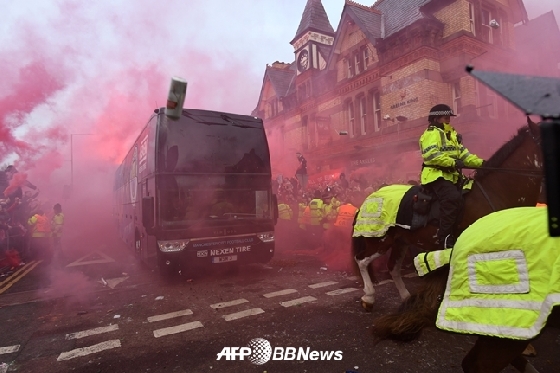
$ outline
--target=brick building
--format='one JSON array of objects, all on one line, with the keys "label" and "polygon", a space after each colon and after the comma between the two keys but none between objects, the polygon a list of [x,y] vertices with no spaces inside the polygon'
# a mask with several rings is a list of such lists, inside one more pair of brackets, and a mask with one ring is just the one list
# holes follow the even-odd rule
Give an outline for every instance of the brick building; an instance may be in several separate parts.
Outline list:
[{"label": "brick building", "polygon": [[337,29],[332,27],[320,0],[308,0],[295,36],[290,43],[294,49],[294,61],[290,63],[276,62],[266,67],[259,101],[253,114],[263,118],[271,146],[274,171],[291,177],[297,168],[296,152],[302,152],[307,159],[310,178],[364,172],[372,182],[406,180],[417,176],[422,165],[417,141],[426,126],[429,109],[437,103],[445,103],[453,107],[458,116],[452,123],[462,135],[468,148],[482,157],[487,157],[522,124],[524,119],[522,113],[466,74],[465,66],[470,63],[480,69],[515,71],[516,66],[503,61],[516,61],[515,24],[528,22],[523,0],[380,0],[369,6],[346,0]]}]

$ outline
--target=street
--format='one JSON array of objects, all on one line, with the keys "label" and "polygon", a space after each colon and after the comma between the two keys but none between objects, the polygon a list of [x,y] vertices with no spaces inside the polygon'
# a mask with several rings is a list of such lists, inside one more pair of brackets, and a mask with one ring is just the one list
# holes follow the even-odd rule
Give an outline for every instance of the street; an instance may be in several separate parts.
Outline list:
[{"label": "street", "polygon": [[[474,337],[445,333],[432,328],[425,330],[419,340],[409,343],[384,341],[374,346],[369,330],[374,316],[395,310],[399,305],[398,293],[387,276],[381,277],[376,289],[376,308],[373,314],[363,312],[358,301],[362,293],[361,284],[352,273],[331,270],[320,261],[313,250],[278,248],[275,258],[268,265],[251,265],[212,271],[192,279],[186,276],[167,281],[160,279],[157,268],[149,268],[136,262],[133,255],[112,235],[104,235],[94,246],[69,249],[64,257],[49,264],[37,261],[28,263],[0,283],[0,317],[3,321],[0,348],[0,372],[307,372],[461,372],[461,360],[474,341]],[[253,338],[266,339],[273,348],[281,347],[323,352],[341,352],[342,359],[338,360],[331,354],[331,360],[271,360],[262,365],[253,364],[248,360],[216,358],[225,347],[246,347]],[[531,361],[542,372],[553,372],[560,361],[557,353],[560,343],[557,330],[546,331],[534,344],[540,356]],[[409,268],[405,281],[412,290],[420,281]]]}]

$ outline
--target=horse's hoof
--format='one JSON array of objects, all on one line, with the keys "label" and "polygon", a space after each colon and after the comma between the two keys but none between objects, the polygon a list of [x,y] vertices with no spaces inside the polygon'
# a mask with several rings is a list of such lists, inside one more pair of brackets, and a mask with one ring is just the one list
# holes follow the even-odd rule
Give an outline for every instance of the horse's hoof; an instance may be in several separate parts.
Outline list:
[{"label": "horse's hoof", "polygon": [[372,312],[373,310],[373,305],[372,303],[368,303],[362,300],[361,303],[362,307],[368,312]]},{"label": "horse's hoof", "polygon": [[536,357],[537,355],[537,354],[536,350],[532,344],[528,344],[526,348],[522,353],[523,356],[530,357]]}]

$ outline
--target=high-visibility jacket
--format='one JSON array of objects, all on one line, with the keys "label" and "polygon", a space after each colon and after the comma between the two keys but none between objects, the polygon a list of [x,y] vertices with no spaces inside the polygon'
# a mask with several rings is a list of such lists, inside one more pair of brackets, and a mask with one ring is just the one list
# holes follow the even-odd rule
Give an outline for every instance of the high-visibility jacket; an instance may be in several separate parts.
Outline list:
[{"label": "high-visibility jacket", "polygon": [[28,225],[32,226],[32,237],[49,237],[51,232],[50,224],[49,219],[45,216],[37,214],[28,219]]},{"label": "high-visibility jacket", "polygon": [[[467,167],[481,167],[483,160],[475,155],[470,153],[463,145],[458,142],[456,130],[450,124],[443,124],[441,128],[437,126],[431,125],[426,129],[419,140],[419,144],[423,159],[424,166],[421,175],[421,184],[427,184],[441,177],[454,183],[458,182],[459,174],[455,167],[455,160],[462,160]],[[447,169],[445,171],[437,167],[442,167]]]},{"label": "high-visibility jacket", "polygon": [[369,195],[363,203],[357,214],[356,222],[353,228],[353,237],[383,237],[389,228],[397,225],[396,219],[400,203],[405,194],[412,186],[410,185],[388,185]]},{"label": "high-visibility jacket", "polygon": [[324,204],[322,200],[317,198],[312,200],[311,200],[309,204],[310,212],[310,225],[321,225],[321,221],[323,217],[323,206]]},{"label": "high-visibility jacket", "polygon": [[495,336],[505,338],[527,340],[536,337],[544,326],[553,306],[560,306],[560,237],[549,237],[547,214],[547,209],[532,207],[521,207],[494,212],[478,220],[462,233],[455,244],[450,261],[450,275],[444,297],[439,309],[436,324],[439,328],[460,333]]},{"label": "high-visibility jacket", "polygon": [[291,220],[293,216],[293,214],[292,210],[290,206],[286,204],[279,204],[278,207],[279,219],[286,220]]},{"label": "high-visibility jacket", "polygon": [[55,215],[54,215],[51,222],[52,234],[53,237],[61,237],[64,223],[64,215],[62,212]]},{"label": "high-visibility jacket", "polygon": [[344,227],[351,227],[357,210],[357,208],[350,203],[339,206],[338,213],[336,219],[333,226]]},{"label": "high-visibility jacket", "polygon": [[336,206],[331,203],[329,204],[323,204],[323,217],[327,219],[327,221],[323,223],[323,228],[325,229],[329,229],[332,224],[335,220],[337,215],[337,206]]},{"label": "high-visibility jacket", "polygon": [[449,263],[451,257],[452,249],[446,249],[444,250],[438,250],[429,252],[425,252],[418,255],[414,258],[414,264],[416,269],[419,276],[423,276]]},{"label": "high-visibility jacket", "polygon": [[308,205],[304,203],[300,203],[298,206],[298,223],[300,228],[302,229],[306,229],[306,226],[309,225],[310,219],[310,210]]}]

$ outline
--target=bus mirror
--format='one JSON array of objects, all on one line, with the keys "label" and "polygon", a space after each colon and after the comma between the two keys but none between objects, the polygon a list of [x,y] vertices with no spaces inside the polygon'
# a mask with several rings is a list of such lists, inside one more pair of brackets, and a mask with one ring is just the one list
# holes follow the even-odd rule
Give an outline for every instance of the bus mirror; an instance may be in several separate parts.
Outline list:
[{"label": "bus mirror", "polygon": [[154,197],[142,197],[142,223],[147,232],[150,233],[152,232],[155,224],[154,213]]}]

